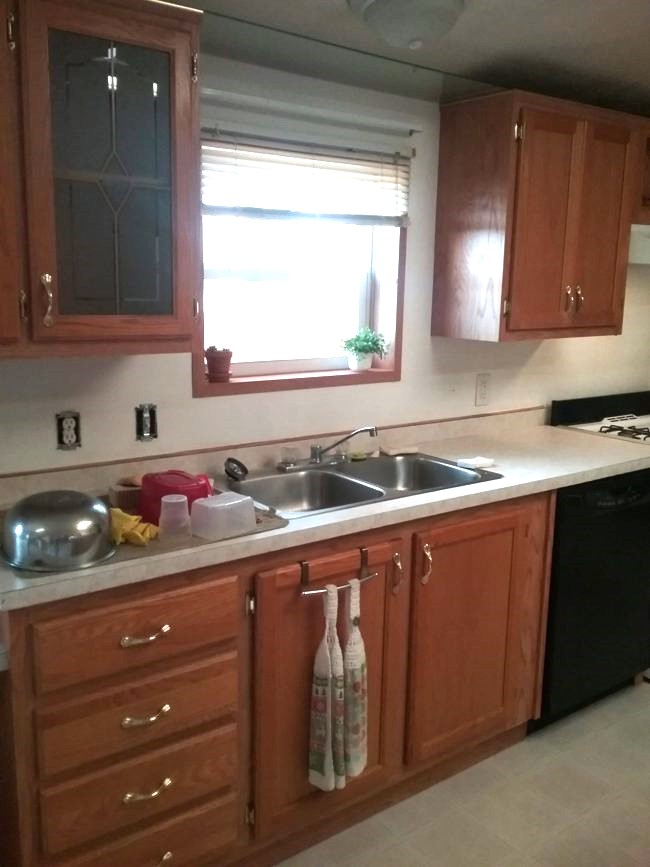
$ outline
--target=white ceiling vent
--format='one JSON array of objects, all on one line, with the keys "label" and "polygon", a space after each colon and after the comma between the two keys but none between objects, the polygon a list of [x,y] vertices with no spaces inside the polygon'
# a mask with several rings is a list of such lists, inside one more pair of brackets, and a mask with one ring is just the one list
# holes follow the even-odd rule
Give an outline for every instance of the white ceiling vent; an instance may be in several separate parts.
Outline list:
[{"label": "white ceiling vent", "polygon": [[463,11],[466,0],[347,0],[349,7],[357,14],[386,42],[394,47],[418,50],[426,43],[434,42],[444,36],[454,25]]}]

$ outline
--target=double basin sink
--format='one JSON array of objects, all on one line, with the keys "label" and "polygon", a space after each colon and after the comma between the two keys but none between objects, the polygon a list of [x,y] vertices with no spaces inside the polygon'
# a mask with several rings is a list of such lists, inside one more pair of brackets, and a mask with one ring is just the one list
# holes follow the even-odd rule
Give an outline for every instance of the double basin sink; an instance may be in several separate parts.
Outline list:
[{"label": "double basin sink", "polygon": [[369,457],[362,461],[318,465],[291,469],[286,472],[254,476],[238,482],[231,482],[231,489],[252,497],[256,502],[273,510],[279,515],[288,519],[384,500],[389,500],[414,494],[446,489],[499,479],[501,475],[490,471],[465,468],[451,462],[420,453],[391,456]]}]

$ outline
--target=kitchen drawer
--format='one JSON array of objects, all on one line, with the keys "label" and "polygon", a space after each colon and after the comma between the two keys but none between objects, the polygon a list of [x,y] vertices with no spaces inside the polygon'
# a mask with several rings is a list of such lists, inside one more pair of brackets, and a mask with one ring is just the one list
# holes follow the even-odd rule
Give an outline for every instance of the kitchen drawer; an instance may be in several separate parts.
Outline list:
[{"label": "kitchen drawer", "polygon": [[[42,846],[48,854],[55,855],[75,846],[124,830],[212,793],[219,794],[235,789],[238,771],[237,727],[233,724],[147,754],[142,757],[114,765],[107,770],[87,775],[77,780],[40,790]],[[128,802],[124,802],[127,794],[135,796]]]},{"label": "kitchen drawer", "polygon": [[101,692],[92,698],[36,712],[39,768],[42,776],[49,776],[135,748],[146,746],[159,739],[180,733],[194,726],[216,721],[236,713],[238,701],[238,657],[236,651],[228,651],[207,661],[179,667],[174,674],[151,677],[124,688]]},{"label": "kitchen drawer", "polygon": [[113,864],[122,867],[187,867],[199,863],[218,864],[217,857],[236,843],[241,822],[238,817],[238,804],[236,796],[231,794],[165,822],[153,826],[142,833],[128,836],[116,844],[112,842],[80,858],[64,862],[64,867],[106,867]]},{"label": "kitchen drawer", "polygon": [[231,576],[194,588],[153,595],[145,599],[104,607],[35,624],[33,630],[36,688],[45,693],[94,679],[122,673],[232,638],[237,634],[239,613],[237,576]]}]

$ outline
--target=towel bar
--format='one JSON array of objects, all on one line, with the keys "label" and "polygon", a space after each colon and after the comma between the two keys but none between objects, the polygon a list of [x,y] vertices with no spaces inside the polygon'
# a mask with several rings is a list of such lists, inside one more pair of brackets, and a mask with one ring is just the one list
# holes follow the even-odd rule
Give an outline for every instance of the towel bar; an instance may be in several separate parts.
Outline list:
[{"label": "towel bar", "polygon": [[[322,589],[310,590],[302,590],[300,594],[301,596],[320,595],[327,593],[327,588],[320,588]],[[378,576],[379,572],[375,572],[360,579],[360,583],[364,583]],[[345,584],[336,587],[338,592],[344,591],[350,587],[350,584],[346,582]]]}]

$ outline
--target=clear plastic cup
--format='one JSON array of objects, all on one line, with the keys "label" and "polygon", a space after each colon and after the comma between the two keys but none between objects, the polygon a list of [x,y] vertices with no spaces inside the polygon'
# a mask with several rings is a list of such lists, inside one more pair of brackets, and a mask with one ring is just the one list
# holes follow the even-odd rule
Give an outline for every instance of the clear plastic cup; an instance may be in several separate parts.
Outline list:
[{"label": "clear plastic cup", "polygon": [[161,540],[179,540],[189,538],[191,534],[191,524],[187,496],[182,494],[168,494],[161,498],[159,530]]}]

